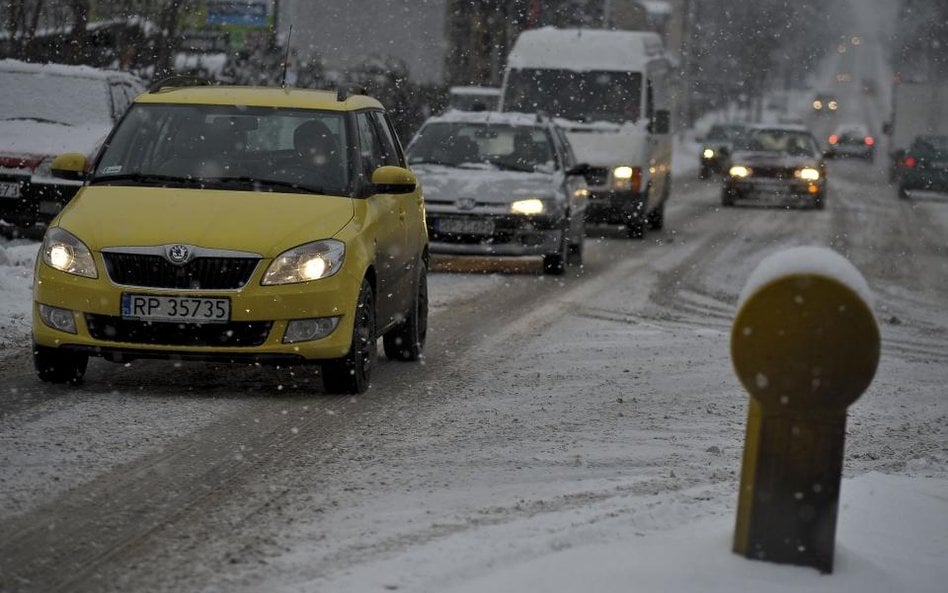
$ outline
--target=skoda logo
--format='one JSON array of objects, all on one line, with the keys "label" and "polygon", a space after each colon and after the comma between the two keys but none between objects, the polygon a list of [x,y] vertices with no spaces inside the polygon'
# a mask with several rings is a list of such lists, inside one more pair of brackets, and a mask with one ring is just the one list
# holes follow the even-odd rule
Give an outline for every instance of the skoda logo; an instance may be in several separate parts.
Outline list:
[{"label": "skoda logo", "polygon": [[458,209],[463,210],[472,210],[476,206],[476,202],[474,198],[462,198],[457,201],[457,205]]},{"label": "skoda logo", "polygon": [[181,244],[175,244],[166,248],[166,257],[171,263],[178,264],[183,264],[187,262],[191,254],[191,250],[189,246]]}]

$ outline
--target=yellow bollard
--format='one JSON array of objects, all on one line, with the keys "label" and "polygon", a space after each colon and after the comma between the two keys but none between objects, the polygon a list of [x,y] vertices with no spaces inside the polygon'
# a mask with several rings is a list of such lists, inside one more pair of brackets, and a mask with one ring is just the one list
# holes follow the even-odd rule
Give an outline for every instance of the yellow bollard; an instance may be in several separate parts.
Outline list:
[{"label": "yellow bollard", "polygon": [[832,573],[836,523],[845,436],[846,408],[868,388],[878,364],[880,345],[878,325],[868,303],[871,297],[864,279],[852,264],[830,249],[802,246],[778,253],[763,260],[751,275],[741,297],[731,334],[731,354],[737,376],[751,395],[734,538],[734,552],[755,559],[814,567],[825,573]]}]

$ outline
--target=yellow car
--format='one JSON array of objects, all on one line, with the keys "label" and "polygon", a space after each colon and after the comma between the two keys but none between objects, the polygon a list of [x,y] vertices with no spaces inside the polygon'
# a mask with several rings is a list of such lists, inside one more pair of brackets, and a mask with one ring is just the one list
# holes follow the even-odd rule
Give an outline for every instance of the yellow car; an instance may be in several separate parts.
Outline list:
[{"label": "yellow car", "polygon": [[143,358],[320,364],[326,392],[359,393],[367,390],[380,336],[389,359],[418,360],[426,338],[428,243],[422,194],[381,103],[367,96],[336,91],[194,85],[181,86],[171,79],[140,95],[107,140],[94,164],[78,153],[61,154],[53,163],[54,175],[84,181],[83,187],[48,227],[35,270],[33,330],[35,370],[42,381],[74,384],[84,376],[89,356],[100,356],[114,362]]}]

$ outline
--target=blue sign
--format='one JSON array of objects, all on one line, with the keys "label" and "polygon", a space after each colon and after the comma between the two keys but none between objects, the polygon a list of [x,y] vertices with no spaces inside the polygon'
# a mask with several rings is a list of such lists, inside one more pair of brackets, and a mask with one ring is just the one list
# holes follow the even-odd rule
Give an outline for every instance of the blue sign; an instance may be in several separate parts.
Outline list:
[{"label": "blue sign", "polygon": [[207,25],[234,25],[256,27],[265,27],[269,25],[268,12],[269,0],[207,0]]}]

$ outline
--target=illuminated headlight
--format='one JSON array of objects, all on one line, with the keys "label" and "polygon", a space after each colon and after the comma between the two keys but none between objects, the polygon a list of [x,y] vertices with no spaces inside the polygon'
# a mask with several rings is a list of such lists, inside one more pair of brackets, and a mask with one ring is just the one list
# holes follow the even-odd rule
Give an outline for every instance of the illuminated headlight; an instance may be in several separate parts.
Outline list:
[{"label": "illuminated headlight", "polygon": [[305,282],[328,277],[338,272],[342,265],[345,253],[345,247],[342,242],[334,240],[323,240],[302,245],[289,250],[277,256],[267,269],[261,282],[264,285],[279,285]]},{"label": "illuminated headlight", "polygon": [[711,159],[715,156],[715,152],[713,149],[709,148],[705,148],[702,153],[703,158],[707,159]]},{"label": "illuminated headlight", "polygon": [[818,100],[813,100],[812,105],[813,109],[817,110],[821,110],[823,107],[823,105],[822,101]]},{"label": "illuminated headlight", "polygon": [[751,173],[751,169],[745,166],[741,165],[734,165],[729,170],[729,175],[733,177],[744,178],[748,177]]},{"label": "illuminated headlight", "polygon": [[40,316],[45,325],[51,328],[61,331],[73,334],[77,333],[75,317],[72,311],[40,304],[39,307]]},{"label": "illuminated headlight", "polygon": [[838,108],[838,102],[836,101],[830,101],[828,104],[828,108],[833,111],[837,110]]},{"label": "illuminated headlight", "polygon": [[613,175],[615,179],[620,180],[628,180],[632,178],[634,172],[632,167],[626,166],[619,166],[614,169]]},{"label": "illuminated headlight", "polygon": [[806,181],[817,181],[820,177],[820,173],[818,169],[810,167],[806,167],[796,171],[795,175],[799,178]]},{"label": "illuminated headlight", "polygon": [[293,343],[317,340],[325,337],[334,331],[337,326],[339,321],[339,317],[326,317],[318,318],[290,320],[287,325],[283,339],[283,343]]},{"label": "illuminated headlight", "polygon": [[78,239],[70,233],[59,227],[53,227],[48,230],[44,238],[42,249],[42,255],[44,263],[60,271],[89,278],[98,278],[97,270],[90,250]]},{"label": "illuminated headlight", "polygon": [[538,198],[529,198],[515,201],[511,203],[510,208],[511,212],[515,214],[532,215],[543,213],[545,209],[544,201]]}]

